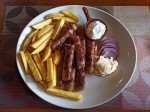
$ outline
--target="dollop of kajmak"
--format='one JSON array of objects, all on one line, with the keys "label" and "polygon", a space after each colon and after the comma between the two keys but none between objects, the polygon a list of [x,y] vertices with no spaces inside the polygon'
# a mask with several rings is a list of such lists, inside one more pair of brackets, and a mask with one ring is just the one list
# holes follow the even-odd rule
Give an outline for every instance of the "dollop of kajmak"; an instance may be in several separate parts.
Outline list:
[{"label": "dollop of kajmak", "polygon": [[117,69],[118,63],[118,62],[111,57],[110,58],[106,58],[102,56],[101,55],[99,59],[95,64],[95,74],[104,76],[112,73]]},{"label": "dollop of kajmak", "polygon": [[98,21],[94,21],[90,23],[87,28],[87,36],[92,39],[97,40],[95,39],[99,39],[105,34],[106,30],[106,26],[102,23]]}]

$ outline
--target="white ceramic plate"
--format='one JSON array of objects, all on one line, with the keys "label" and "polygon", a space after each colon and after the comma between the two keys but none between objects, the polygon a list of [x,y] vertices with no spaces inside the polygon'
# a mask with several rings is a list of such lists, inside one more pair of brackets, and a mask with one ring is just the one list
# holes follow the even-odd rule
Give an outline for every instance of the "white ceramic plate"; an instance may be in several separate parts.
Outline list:
[{"label": "white ceramic plate", "polygon": [[132,78],[136,63],[136,51],[135,47],[134,42],[130,34],[123,24],[119,22],[116,18],[109,14],[101,10],[91,7],[86,6],[88,9],[89,13],[92,18],[98,18],[104,21],[106,24],[108,28],[107,34],[106,36],[112,37],[117,39],[119,44],[119,56],[118,60],[119,64],[118,68],[115,72],[110,75],[106,77],[101,77],[94,75],[86,75],[86,85],[85,89],[80,93],[82,93],[84,97],[82,101],[75,101],[47,94],[44,90],[41,85],[34,81],[32,77],[30,75],[26,75],[24,71],[22,63],[20,57],[18,53],[20,51],[21,45],[24,40],[26,36],[26,35],[30,33],[32,29],[29,27],[32,25],[43,20],[45,16],[51,13],[57,13],[62,10],[67,9],[71,10],[72,11],[76,14],[77,14],[80,20],[79,23],[84,24],[86,23],[86,19],[82,9],[83,6],[79,5],[69,5],[67,6],[62,6],[51,9],[44,12],[39,15],[32,20],[24,29],[19,38],[16,50],[16,59],[18,68],[21,76],[24,81],[29,88],[37,95],[44,100],[50,103],[61,107],[75,109],[80,109],[89,108],[104,104],[105,103],[109,101],[119,94],[127,85],[131,79]]}]

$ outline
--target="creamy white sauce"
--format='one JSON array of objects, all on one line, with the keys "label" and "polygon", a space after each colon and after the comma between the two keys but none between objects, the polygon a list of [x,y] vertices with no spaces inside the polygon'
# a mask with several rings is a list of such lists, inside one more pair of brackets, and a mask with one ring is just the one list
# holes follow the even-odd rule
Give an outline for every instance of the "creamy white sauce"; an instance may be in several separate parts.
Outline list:
[{"label": "creamy white sauce", "polygon": [[104,76],[112,73],[117,69],[118,63],[118,62],[111,57],[112,58],[106,58],[102,56],[101,55],[99,59],[95,64],[95,74]]},{"label": "creamy white sauce", "polygon": [[100,39],[104,34],[106,30],[106,26],[102,23],[98,21],[94,21],[90,23],[87,28],[87,36],[92,39],[97,40],[95,39]]}]

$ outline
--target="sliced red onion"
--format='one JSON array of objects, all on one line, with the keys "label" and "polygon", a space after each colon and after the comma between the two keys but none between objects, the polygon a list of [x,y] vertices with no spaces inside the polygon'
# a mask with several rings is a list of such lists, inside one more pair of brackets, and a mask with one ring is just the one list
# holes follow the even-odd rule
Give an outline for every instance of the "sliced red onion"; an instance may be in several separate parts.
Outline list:
[{"label": "sliced red onion", "polygon": [[111,56],[115,61],[117,59],[118,55],[118,43],[116,39],[112,38],[107,38],[103,39],[98,45],[99,45],[98,48],[99,46],[99,50],[98,54],[103,56],[106,57],[110,58]]},{"label": "sliced red onion", "polygon": [[104,48],[102,52],[104,52],[108,51],[114,53],[117,57],[118,53],[117,50],[113,48],[105,48],[105,50]]},{"label": "sliced red onion", "polygon": [[118,46],[115,44],[111,43],[107,43],[103,45],[100,45],[99,49],[100,47],[100,49],[109,48],[113,48],[117,50],[118,52]]},{"label": "sliced red onion", "polygon": [[117,41],[115,39],[111,38],[107,38],[103,39],[100,43],[101,46],[107,44],[108,43],[112,43],[116,45],[117,45]]},{"label": "sliced red onion", "polygon": [[104,52],[101,54],[101,55],[105,57],[106,58],[110,58],[111,57],[115,60],[117,60],[117,56],[113,53],[108,51]]},{"label": "sliced red onion", "polygon": [[117,56],[118,54],[117,50],[113,48],[103,48],[105,49],[101,49],[99,50],[99,54],[101,54],[107,51],[112,52]]}]

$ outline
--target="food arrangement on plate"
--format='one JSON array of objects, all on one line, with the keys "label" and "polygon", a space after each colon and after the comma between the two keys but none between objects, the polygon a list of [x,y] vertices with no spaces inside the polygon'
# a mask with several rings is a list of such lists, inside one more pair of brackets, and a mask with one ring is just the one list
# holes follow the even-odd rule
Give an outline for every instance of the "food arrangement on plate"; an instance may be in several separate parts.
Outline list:
[{"label": "food arrangement on plate", "polygon": [[117,68],[118,64],[117,60],[118,54],[119,49],[117,40],[113,38],[107,37],[105,35],[107,32],[107,27],[105,23],[101,20],[97,19],[93,19],[89,16],[88,11],[84,6],[83,9],[87,19],[87,24],[78,24],[79,19],[77,15],[73,12],[69,10],[63,10],[58,13],[53,13],[46,16],[44,21],[42,21],[39,23],[32,25],[33,31],[27,36],[22,45],[22,50],[21,48],[20,53],[26,74],[30,74],[34,77],[35,81],[39,82],[45,89],[47,93],[75,100],[82,100],[83,97],[82,94],[75,92],[83,90],[86,86],[86,82],[87,83],[85,79],[86,75],[94,74],[102,76],[105,76],[114,72]]}]

